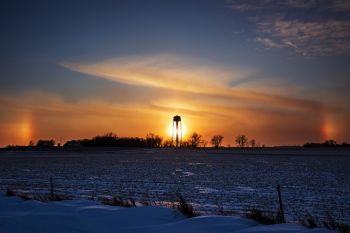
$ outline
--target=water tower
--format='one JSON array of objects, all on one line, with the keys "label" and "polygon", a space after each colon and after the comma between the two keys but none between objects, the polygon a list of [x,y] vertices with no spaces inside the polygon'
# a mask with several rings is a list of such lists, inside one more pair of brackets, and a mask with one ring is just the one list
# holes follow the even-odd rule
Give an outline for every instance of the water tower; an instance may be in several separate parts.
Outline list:
[{"label": "water tower", "polygon": [[[181,117],[177,115],[173,117],[173,124],[172,139],[174,142],[174,135],[175,137],[175,144],[177,148],[182,142],[182,128]],[[179,136],[180,133],[180,137]],[[180,142],[179,140],[180,139]]]}]

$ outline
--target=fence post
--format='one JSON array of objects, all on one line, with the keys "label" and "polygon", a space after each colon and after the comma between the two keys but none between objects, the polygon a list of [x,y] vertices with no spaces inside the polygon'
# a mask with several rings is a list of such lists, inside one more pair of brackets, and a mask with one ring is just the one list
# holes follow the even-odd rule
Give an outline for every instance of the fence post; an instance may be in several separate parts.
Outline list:
[{"label": "fence post", "polygon": [[54,197],[54,192],[53,183],[53,179],[51,175],[50,178],[50,186],[51,198],[53,201]]},{"label": "fence post", "polygon": [[277,189],[279,201],[280,214],[282,222],[283,223],[285,223],[285,219],[283,207],[281,195],[281,192],[280,185],[277,185]]}]

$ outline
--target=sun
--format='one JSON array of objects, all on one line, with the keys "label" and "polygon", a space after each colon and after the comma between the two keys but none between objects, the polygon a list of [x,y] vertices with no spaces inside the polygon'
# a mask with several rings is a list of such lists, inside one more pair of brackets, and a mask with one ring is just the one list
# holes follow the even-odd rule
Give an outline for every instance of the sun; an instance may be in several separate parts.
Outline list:
[{"label": "sun", "polygon": [[[173,126],[172,122],[168,125],[167,132],[167,136],[171,138],[173,135]],[[181,121],[182,125],[182,138],[185,138],[187,132],[187,128],[185,124],[182,122]],[[174,129],[175,131],[175,127],[174,125]],[[179,133],[180,135],[180,130]]]}]

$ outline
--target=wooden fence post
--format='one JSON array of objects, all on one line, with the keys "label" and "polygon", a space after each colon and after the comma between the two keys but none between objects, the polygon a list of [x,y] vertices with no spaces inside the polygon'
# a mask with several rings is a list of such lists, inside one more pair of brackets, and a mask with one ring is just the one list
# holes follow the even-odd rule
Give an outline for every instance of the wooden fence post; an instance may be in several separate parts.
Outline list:
[{"label": "wooden fence post", "polygon": [[277,185],[277,189],[279,201],[280,215],[282,222],[283,223],[285,223],[285,219],[283,207],[281,195],[280,185]]},{"label": "wooden fence post", "polygon": [[53,201],[54,197],[54,192],[53,183],[53,179],[51,175],[50,178],[50,186],[51,198]]}]

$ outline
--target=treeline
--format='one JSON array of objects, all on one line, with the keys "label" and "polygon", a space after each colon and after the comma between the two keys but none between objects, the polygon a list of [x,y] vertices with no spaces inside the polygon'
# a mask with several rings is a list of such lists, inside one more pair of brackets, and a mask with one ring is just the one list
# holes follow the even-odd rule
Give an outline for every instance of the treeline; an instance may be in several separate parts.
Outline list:
[{"label": "treeline", "polygon": [[[101,136],[96,136],[90,139],[86,139],[76,140],[67,141],[64,145],[66,147],[76,147],[80,146],[87,147],[131,147],[150,148],[171,147],[175,147],[175,141],[170,138],[165,139],[158,135],[151,133],[147,134],[145,138],[135,137],[119,137],[113,133],[108,133]],[[206,141],[202,140],[202,136],[194,132],[189,139],[181,142],[180,147],[190,148],[205,147],[207,143]]]},{"label": "treeline", "polygon": [[[28,146],[31,147],[52,147],[56,145],[56,144],[55,140],[51,139],[47,140],[41,139],[39,140],[35,143],[34,141],[30,141]],[[60,146],[60,144],[57,145]]]},{"label": "treeline", "polygon": [[[80,146],[87,147],[139,147],[148,148],[171,147],[175,147],[175,141],[170,138],[165,139],[155,134],[151,133],[147,134],[145,138],[135,137],[119,137],[113,133],[108,133],[101,136],[96,136],[90,139],[73,140],[69,141],[64,144],[65,147],[76,147]],[[195,132],[193,132],[188,138],[180,143],[180,147],[185,148],[193,148],[206,147],[209,143],[208,141],[203,139],[202,135]],[[265,147],[259,145],[254,139],[250,140],[244,135],[238,135],[235,140],[237,147],[243,148],[246,147]],[[221,135],[214,135],[210,142],[213,147],[217,148],[222,147],[222,142],[224,137]],[[229,144],[228,147],[232,147]]]},{"label": "treeline", "polygon": [[314,143],[312,142],[306,143],[302,146],[304,147],[350,147],[350,143],[342,142],[344,143],[338,144],[336,141],[332,140],[326,140],[325,142],[321,143]]},{"label": "treeline", "polygon": [[[170,138],[165,139],[158,135],[151,133],[147,134],[145,138],[137,137],[120,137],[113,133],[107,133],[107,134],[96,136],[90,139],[80,139],[67,141],[63,146],[66,147],[133,147],[146,148],[175,147],[175,141]],[[266,145],[258,143],[255,139],[249,139],[244,133],[236,136],[233,140],[235,144],[234,145],[228,144],[224,146],[222,144],[224,137],[221,135],[215,135],[211,138],[210,143],[214,148],[219,148],[223,147],[229,148],[233,147],[240,148],[262,148]],[[180,147],[185,148],[197,148],[201,147],[204,148],[208,146],[209,142],[203,138],[199,133],[193,132],[188,138],[180,143]],[[56,144],[55,140],[51,139],[47,140],[41,139],[36,142],[30,141],[29,146],[22,146],[24,148],[46,148],[61,147],[62,145],[59,143]],[[335,140],[328,140],[322,143],[316,143],[308,142],[301,146],[292,146],[295,147],[350,147],[349,143],[338,144]],[[6,148],[19,148],[20,146],[9,146]]]},{"label": "treeline", "polygon": [[91,139],[72,140],[65,143],[64,146],[69,147],[79,146],[90,147],[143,147],[156,148],[162,146],[163,138],[157,135],[150,133],[145,138],[135,137],[119,137],[115,134],[111,133],[106,134],[101,136],[96,136]]}]

